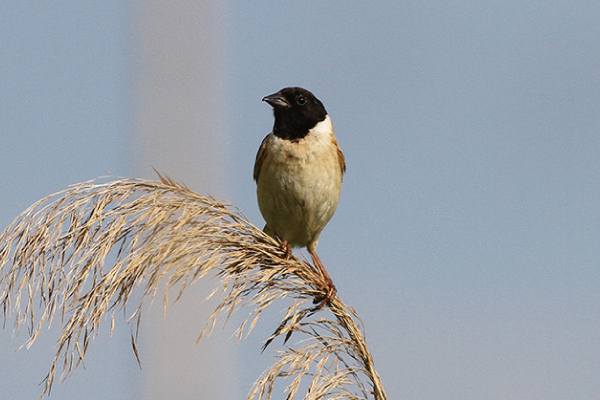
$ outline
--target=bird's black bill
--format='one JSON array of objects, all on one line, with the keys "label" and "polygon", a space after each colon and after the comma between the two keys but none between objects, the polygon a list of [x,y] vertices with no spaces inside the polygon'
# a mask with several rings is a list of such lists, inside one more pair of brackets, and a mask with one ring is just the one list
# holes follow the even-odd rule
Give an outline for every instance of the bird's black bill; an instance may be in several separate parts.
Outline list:
[{"label": "bird's black bill", "polygon": [[273,107],[281,107],[286,108],[290,107],[290,105],[286,99],[281,95],[279,93],[275,93],[264,97],[265,98],[261,99],[269,104]]}]

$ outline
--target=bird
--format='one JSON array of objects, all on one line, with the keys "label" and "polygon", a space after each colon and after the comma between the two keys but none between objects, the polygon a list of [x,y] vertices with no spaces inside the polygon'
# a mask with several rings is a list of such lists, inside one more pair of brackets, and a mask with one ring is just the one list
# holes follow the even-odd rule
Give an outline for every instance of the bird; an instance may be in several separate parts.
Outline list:
[{"label": "bird", "polygon": [[334,214],[339,202],[346,165],[345,157],[334,134],[333,124],[322,102],[309,91],[299,87],[286,87],[275,93],[261,99],[273,107],[274,123],[272,131],[265,137],[260,146],[255,160],[253,177],[257,185],[257,195],[259,208],[266,223],[263,232],[282,241],[286,252],[286,258],[291,257],[291,247],[306,247],[315,265],[324,279],[324,298],[315,299],[319,309],[336,295],[336,288],[316,252],[319,236]]}]

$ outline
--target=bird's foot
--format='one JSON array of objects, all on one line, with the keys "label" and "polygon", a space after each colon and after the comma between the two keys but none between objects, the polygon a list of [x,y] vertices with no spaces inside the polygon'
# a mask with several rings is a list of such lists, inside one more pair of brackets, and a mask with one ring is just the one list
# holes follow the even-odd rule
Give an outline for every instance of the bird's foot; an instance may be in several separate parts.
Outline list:
[{"label": "bird's foot", "polygon": [[331,300],[336,296],[337,290],[335,286],[331,280],[327,282],[324,288],[325,290],[325,295],[317,297],[313,300],[313,304],[318,304],[314,310],[316,311],[321,309],[325,304],[330,305]]},{"label": "bird's foot", "polygon": [[284,251],[284,257],[286,261],[290,260],[290,259],[292,255],[292,249],[288,242],[287,241],[283,241],[282,243],[282,247]]}]

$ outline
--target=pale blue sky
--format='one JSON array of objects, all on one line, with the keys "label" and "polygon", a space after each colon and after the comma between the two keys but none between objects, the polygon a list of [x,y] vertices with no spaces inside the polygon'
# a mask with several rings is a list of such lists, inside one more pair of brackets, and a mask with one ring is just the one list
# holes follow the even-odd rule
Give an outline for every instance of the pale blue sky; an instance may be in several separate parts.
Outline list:
[{"label": "pale blue sky", "polygon": [[[229,157],[225,166],[231,173],[227,195],[255,224],[262,225],[250,172],[258,145],[272,125],[271,109],[259,99],[287,85],[305,86],[323,101],[332,118],[348,164],[340,207],[321,238],[318,251],[337,285],[340,297],[355,307],[366,325],[367,339],[390,399],[545,399],[600,399],[600,13],[600,3],[592,1],[458,1],[380,2],[319,1],[258,3],[230,0],[224,16],[223,56],[226,73],[224,114],[229,115]],[[124,176],[132,172],[126,147],[131,139],[131,8],[126,1],[86,1],[2,4],[0,16],[0,141],[0,224],[4,227],[33,201],[73,183],[111,172]],[[52,398],[81,398],[81,393],[90,393],[85,374],[104,373],[114,385],[97,388],[98,398],[129,398],[140,375],[124,338],[101,344],[108,354],[97,355],[106,369],[79,372],[65,384],[55,386]],[[21,340],[8,341],[9,329],[3,335],[1,375],[18,390],[24,383],[11,377],[17,370],[26,383],[42,379],[52,351],[43,342],[28,353],[12,354]],[[252,366],[260,357],[257,344],[240,349],[247,373],[237,379],[241,395],[261,369]],[[40,394],[35,384],[28,396]],[[25,361],[35,359],[35,369]]]}]

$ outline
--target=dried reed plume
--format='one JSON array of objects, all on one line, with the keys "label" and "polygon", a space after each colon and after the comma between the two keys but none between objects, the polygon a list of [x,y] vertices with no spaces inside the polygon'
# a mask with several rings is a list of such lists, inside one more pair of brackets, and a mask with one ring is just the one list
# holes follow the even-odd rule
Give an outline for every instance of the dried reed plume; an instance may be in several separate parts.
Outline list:
[{"label": "dried reed plume", "polygon": [[[105,182],[95,180],[78,184],[41,200],[20,215],[0,236],[0,302],[4,316],[4,325],[13,315],[16,334],[25,325],[29,334],[28,347],[35,341],[42,327],[58,316],[63,323],[63,332],[57,344],[57,351],[45,380],[43,395],[48,394],[57,375],[65,379],[81,364],[90,340],[96,334],[103,319],[111,320],[111,335],[116,312],[134,309],[128,318],[132,325],[132,344],[137,357],[136,340],[143,306],[164,289],[164,308],[168,306],[168,294],[174,290],[177,299],[190,284],[208,275],[219,276],[218,284],[211,295],[220,295],[220,301],[197,340],[211,332],[219,315],[226,317],[243,308],[250,311],[236,331],[240,338],[254,327],[261,313],[277,300],[288,299],[285,317],[265,343],[265,347],[278,337],[283,337],[284,347],[277,353],[275,362],[255,383],[247,399],[268,400],[278,390],[285,390],[288,399],[295,399],[300,391],[305,399],[387,399],[359,326],[356,312],[336,297],[320,311],[313,306],[313,299],[323,297],[323,279],[314,266],[293,256],[287,260],[282,245],[248,222],[235,207],[195,193],[186,187],[161,176],[159,180],[123,179]],[[288,345],[293,335],[296,345]]]}]

